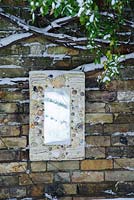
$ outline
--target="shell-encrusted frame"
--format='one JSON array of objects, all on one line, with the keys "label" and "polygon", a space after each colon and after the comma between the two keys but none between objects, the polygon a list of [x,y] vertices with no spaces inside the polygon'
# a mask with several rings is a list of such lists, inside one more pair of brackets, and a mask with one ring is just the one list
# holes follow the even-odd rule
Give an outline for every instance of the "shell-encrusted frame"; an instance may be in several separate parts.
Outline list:
[{"label": "shell-encrusted frame", "polygon": [[[84,135],[85,129],[85,76],[83,72],[67,71],[52,71],[31,71],[30,74],[30,132],[29,136],[30,154],[30,161],[57,160],[79,160],[84,159],[85,155],[85,139]],[[45,132],[44,127],[44,96],[46,88],[60,88],[69,90],[70,94],[70,132],[71,142],[70,144],[46,145],[44,142],[44,136]]]}]

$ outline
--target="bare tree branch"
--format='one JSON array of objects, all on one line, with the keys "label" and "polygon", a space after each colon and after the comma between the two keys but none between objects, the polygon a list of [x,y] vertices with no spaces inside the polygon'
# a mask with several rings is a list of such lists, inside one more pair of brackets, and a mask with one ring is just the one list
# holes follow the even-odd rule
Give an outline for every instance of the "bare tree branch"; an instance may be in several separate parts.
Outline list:
[{"label": "bare tree branch", "polygon": [[[25,33],[19,34],[15,34],[1,40],[0,44],[0,48],[5,47],[8,45],[18,41],[18,40],[23,39],[24,39],[33,35],[34,34],[40,34],[44,36],[46,38],[56,43],[75,48],[80,49],[86,49],[86,47],[88,40],[86,37],[74,37],[67,34],[55,33],[54,31],[63,27],[68,24],[73,22],[79,18],[75,17],[65,17],[58,19],[57,19],[50,23],[47,27],[43,28],[39,28],[34,26],[29,25],[25,20],[20,19],[20,18],[15,16],[8,13],[5,13],[3,9],[0,9],[0,16],[5,18],[14,23],[27,32]],[[110,40],[98,39],[96,37],[95,41],[98,45],[107,46],[110,44]],[[131,45],[134,45],[134,43],[128,40],[128,42],[120,41],[118,42],[119,46],[123,46],[124,47],[129,44],[129,49],[131,49]],[[124,26],[128,25],[129,28],[130,24],[132,29],[133,29],[133,22],[126,20]],[[108,17],[113,17],[112,14],[110,14],[106,12],[102,12],[101,14]]]}]

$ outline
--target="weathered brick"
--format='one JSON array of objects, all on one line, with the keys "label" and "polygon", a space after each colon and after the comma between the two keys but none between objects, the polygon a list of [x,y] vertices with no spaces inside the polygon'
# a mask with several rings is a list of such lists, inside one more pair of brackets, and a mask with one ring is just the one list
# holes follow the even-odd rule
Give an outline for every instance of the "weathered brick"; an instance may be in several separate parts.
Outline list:
[{"label": "weathered brick", "polygon": [[105,196],[103,199],[103,197],[99,198],[101,197],[73,197],[73,200],[105,200]]},{"label": "weathered brick", "polygon": [[0,135],[3,136],[19,136],[20,134],[20,126],[18,125],[10,125],[12,126],[8,125],[0,125]]},{"label": "weathered brick", "polygon": [[58,182],[70,182],[70,174],[67,172],[58,172],[60,173],[56,173],[54,179],[55,177],[55,181]]},{"label": "weathered brick", "polygon": [[18,185],[18,177],[16,176],[0,176],[0,186],[2,187],[9,186],[13,186]]},{"label": "weathered brick", "polygon": [[122,168],[120,169],[129,169],[127,170],[131,169],[130,170],[134,168],[134,158],[129,159],[131,158],[123,158],[121,159],[114,159],[114,168],[118,169]]},{"label": "weathered brick", "polygon": [[29,196],[36,197],[40,197],[44,195],[44,185],[40,185],[42,184],[38,185],[40,184],[36,185],[38,184],[31,186],[30,185],[28,192]]},{"label": "weathered brick", "polygon": [[103,147],[93,148],[95,147],[86,147],[86,158],[96,158],[94,159],[99,158],[105,158],[105,148]]},{"label": "weathered brick", "polygon": [[[85,196],[90,196],[89,198],[93,200],[97,199],[93,196],[99,196],[100,198],[103,194],[104,196],[105,191],[109,190],[114,191],[115,191],[115,182],[110,182],[104,183],[106,182],[102,182],[100,183],[86,183],[78,184],[78,194],[82,196],[83,194],[83,196],[87,195]],[[91,198],[92,195],[93,197]],[[87,198],[88,200],[88,197]]]},{"label": "weathered brick", "polygon": [[34,184],[43,183],[43,184],[48,183],[52,183],[53,179],[53,174],[51,173],[47,173],[41,172],[43,173],[37,173],[25,174],[21,174],[19,178],[19,184],[22,185],[32,185],[34,182]]},{"label": "weathered brick", "polygon": [[120,70],[120,72],[122,79],[126,80],[125,79],[127,80],[130,79],[134,79],[134,67],[132,66],[127,66],[129,67],[124,67],[124,68]]},{"label": "weathered brick", "polygon": [[111,144],[114,146],[123,146],[127,145],[132,146],[134,145],[134,133],[131,137],[131,132],[130,134],[128,133],[123,133],[125,134],[119,133],[116,134],[116,133],[112,135],[111,140]]},{"label": "weathered brick", "polygon": [[1,101],[0,106],[0,113],[29,113],[29,103],[26,103],[25,100],[23,104],[23,101],[19,101],[21,102],[11,103],[2,103]]},{"label": "weathered brick", "polygon": [[50,171],[57,171],[64,170],[64,171],[68,170],[72,170],[79,169],[79,161],[65,161],[61,162],[63,161],[59,162],[55,162],[51,161],[49,162],[48,162],[47,166],[47,170]]},{"label": "weathered brick", "polygon": [[23,162],[13,162],[11,163],[0,163],[0,173],[14,173],[21,172],[25,172],[27,167],[27,163]]},{"label": "weathered brick", "polygon": [[91,102],[89,101],[94,102],[111,102],[116,100],[116,92],[101,91],[86,91],[86,101]]},{"label": "weathered brick", "polygon": [[80,172],[76,171],[78,172],[73,172],[72,177],[72,182],[100,182],[104,181],[104,173],[102,172]]},{"label": "weathered brick", "polygon": [[14,113],[18,112],[18,107],[16,103],[0,103],[0,113]]},{"label": "weathered brick", "polygon": [[122,112],[120,113],[125,112],[134,112],[134,103],[132,102],[113,102],[111,103],[106,105],[106,108],[107,112],[112,112],[119,113]]},{"label": "weathered brick", "polygon": [[111,133],[122,132],[120,133],[127,132],[133,132],[134,130],[134,124],[133,123],[125,124],[127,123],[123,124],[104,124],[104,133],[112,135],[111,134]]},{"label": "weathered brick", "polygon": [[85,109],[86,112],[94,113],[98,112],[96,113],[105,112],[105,103],[100,103],[102,102],[99,103],[95,102],[97,103],[86,102]]},{"label": "weathered brick", "polygon": [[26,145],[27,141],[25,136],[21,136],[23,137],[10,137],[12,138],[8,137],[10,138],[3,138],[5,137],[2,138],[1,136],[0,141],[0,148],[21,148],[26,147]]},{"label": "weathered brick", "polygon": [[25,197],[26,195],[26,188],[22,187],[16,187],[14,188],[9,188],[9,193],[10,197],[14,197],[18,198],[21,197]]},{"label": "weathered brick", "polygon": [[65,190],[65,195],[72,195],[77,194],[77,185],[75,184],[63,184],[64,192]]},{"label": "weathered brick", "polygon": [[20,155],[19,151],[7,150],[0,150],[0,161],[15,161],[19,160],[20,156]]},{"label": "weathered brick", "polygon": [[47,53],[50,54],[61,54],[72,55],[75,56],[73,55],[78,55],[79,53],[79,51],[74,49],[69,48],[61,46],[49,46],[47,49]]},{"label": "weathered brick", "polygon": [[134,123],[134,114],[126,113],[118,113],[114,114],[114,123]]},{"label": "weathered brick", "polygon": [[19,90],[14,91],[16,90],[4,90],[0,92],[0,100],[5,101],[3,100],[8,101],[18,101],[16,100],[20,101],[24,100],[29,99],[29,92],[26,90],[21,90],[17,89]]},{"label": "weathered brick", "polygon": [[105,174],[105,181],[134,181],[134,175],[133,171],[106,171]]},{"label": "weathered brick", "polygon": [[134,100],[134,92],[132,91],[124,91],[126,92],[123,91],[119,92],[118,90],[117,95],[117,100],[120,101],[133,102]]},{"label": "weathered brick", "polygon": [[0,188],[0,199],[3,199],[1,200],[5,199],[10,198],[9,193],[9,189],[7,188]]},{"label": "weathered brick", "polygon": [[98,134],[99,134],[103,133],[103,125],[101,124],[92,124],[94,125],[88,124],[86,122],[85,129],[86,135],[93,135],[97,133]]},{"label": "weathered brick", "polygon": [[134,182],[124,182],[120,181],[122,182],[118,182],[118,184],[116,184],[116,192],[120,195],[125,196],[126,195],[130,197],[132,196],[132,200],[133,198],[134,184]]},{"label": "weathered brick", "polygon": [[106,157],[111,158],[111,157],[118,158],[119,157],[120,158],[125,157],[129,158],[133,158],[134,152],[134,148],[132,147],[107,147],[106,150]]},{"label": "weathered brick", "polygon": [[103,146],[101,147],[106,146],[110,146],[110,137],[108,136],[87,136],[86,139],[87,147],[88,145],[91,146]]},{"label": "weathered brick", "polygon": [[85,160],[81,161],[81,170],[99,170],[112,169],[113,167],[113,161],[111,160],[107,160],[102,159],[98,160]]},{"label": "weathered brick", "polygon": [[28,161],[29,159],[29,151],[24,148],[25,149],[21,149],[20,152],[20,161]]},{"label": "weathered brick", "polygon": [[4,68],[0,68],[0,73],[2,78],[7,78],[5,77],[9,78],[8,77],[12,78],[17,77],[24,77],[26,74],[27,73],[27,69],[25,69],[19,66],[13,65],[6,65],[4,66],[2,67]]},{"label": "weathered brick", "polygon": [[26,135],[26,137],[29,133],[29,125],[22,125],[21,128],[21,135]]},{"label": "weathered brick", "polygon": [[134,90],[134,80],[122,80],[124,81],[120,80],[116,80],[112,81],[109,85],[108,87],[107,85],[107,89],[110,90],[119,90],[117,91],[123,90],[127,90],[125,91],[129,90],[132,91],[130,90]]},{"label": "weathered brick", "polygon": [[42,172],[45,172],[46,170],[46,162],[32,162],[31,164],[31,168],[32,172],[40,172],[38,171]]},{"label": "weathered brick", "polygon": [[91,114],[86,114],[86,123],[97,124],[102,123],[100,124],[108,123],[112,123],[113,121],[113,115],[108,113],[107,114],[103,113],[93,113]]},{"label": "weathered brick", "polygon": [[3,124],[8,125],[17,125],[21,123],[24,124],[28,124],[29,122],[29,116],[25,114],[0,114],[0,121],[1,125],[5,125]]}]

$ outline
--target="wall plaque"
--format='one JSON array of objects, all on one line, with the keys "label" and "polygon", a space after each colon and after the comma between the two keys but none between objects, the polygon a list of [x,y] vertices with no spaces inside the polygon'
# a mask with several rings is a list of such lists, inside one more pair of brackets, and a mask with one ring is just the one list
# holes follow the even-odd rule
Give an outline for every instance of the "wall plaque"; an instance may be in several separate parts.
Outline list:
[{"label": "wall plaque", "polygon": [[85,155],[85,140],[84,136],[85,112],[85,78],[84,73],[80,72],[70,71],[52,71],[31,71],[30,74],[30,132],[29,136],[30,152],[30,160],[34,161],[45,160],[79,160],[84,159]]}]

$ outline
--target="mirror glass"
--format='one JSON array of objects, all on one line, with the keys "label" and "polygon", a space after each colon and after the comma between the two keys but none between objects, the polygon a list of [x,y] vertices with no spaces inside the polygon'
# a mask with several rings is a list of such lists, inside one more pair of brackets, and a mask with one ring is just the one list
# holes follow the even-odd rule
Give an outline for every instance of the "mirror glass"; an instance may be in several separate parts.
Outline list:
[{"label": "mirror glass", "polygon": [[50,145],[55,145],[70,144],[70,93],[69,89],[61,88],[48,88],[45,90],[44,101],[44,143]]}]

